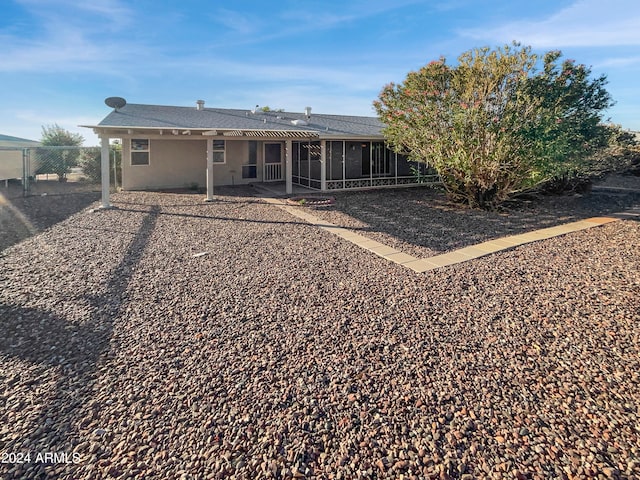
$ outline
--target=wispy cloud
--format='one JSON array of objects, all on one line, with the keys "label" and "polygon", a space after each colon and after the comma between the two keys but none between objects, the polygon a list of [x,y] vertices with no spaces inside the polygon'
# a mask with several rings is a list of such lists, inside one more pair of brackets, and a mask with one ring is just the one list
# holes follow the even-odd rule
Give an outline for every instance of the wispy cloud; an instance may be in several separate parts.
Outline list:
[{"label": "wispy cloud", "polygon": [[97,15],[102,18],[96,19],[95,25],[104,22],[121,25],[128,23],[132,16],[132,11],[125,3],[120,0],[92,0],[87,2],[74,0],[17,0],[17,3],[29,10],[32,14],[48,18],[62,16],[69,22],[79,19],[68,13],[73,12],[81,14]]},{"label": "wispy cloud", "polygon": [[74,0],[19,0],[18,2],[35,23],[29,29],[29,36],[21,32],[9,30],[0,33],[0,40],[5,46],[0,53],[0,72],[15,72],[36,71],[46,73],[96,71],[104,68],[105,64],[114,63],[121,57],[123,49],[113,38],[118,38],[112,33],[126,28],[132,17],[130,9],[118,0],[94,0],[90,2],[78,2]]},{"label": "wispy cloud", "polygon": [[[397,10],[422,4],[427,8],[433,8],[428,0],[398,0],[394,2],[389,2],[385,0],[358,0],[344,3],[339,5],[333,4],[328,8],[324,2],[310,1],[302,3],[296,2],[271,13],[270,21],[266,22],[254,14],[226,9],[219,9],[211,17],[237,35],[233,40],[239,44],[257,44],[272,40],[293,37],[303,34],[309,34],[320,31],[335,29],[347,24],[369,18],[390,13]],[[230,38],[224,37],[224,43],[228,43]]]},{"label": "wispy cloud", "polygon": [[[24,109],[17,110],[12,114],[13,121],[16,126],[14,131],[21,132],[20,125],[36,125],[40,126],[39,134],[41,131],[41,127],[56,124],[73,133],[80,133],[85,139],[85,145],[93,145],[98,143],[95,136],[91,130],[86,128],[81,127],[78,125],[91,125],[97,123],[96,120],[100,116],[101,112],[97,112],[94,117],[83,114],[74,115],[69,112],[65,115],[61,115],[59,110],[50,110],[45,108],[44,110]],[[33,127],[31,127],[31,132],[27,134],[33,139],[41,138],[33,133]]]},{"label": "wispy cloud", "polygon": [[220,8],[213,14],[209,15],[209,18],[213,21],[221,25],[235,34],[243,36],[255,34],[257,31],[262,29],[262,23],[260,19],[253,14],[249,13],[242,13],[225,8]]},{"label": "wispy cloud", "polygon": [[599,68],[622,68],[633,67],[635,66],[640,67],[640,56],[630,56],[626,57],[612,57],[597,63],[594,67]]},{"label": "wispy cloud", "polygon": [[599,0],[580,0],[541,21],[518,21],[495,27],[458,30],[463,36],[485,41],[506,42],[517,40],[538,48],[636,46],[640,45],[640,4],[635,0],[610,0],[606,2]]},{"label": "wispy cloud", "polygon": [[304,85],[319,85],[327,91],[335,91],[355,93],[377,92],[382,86],[390,81],[390,68],[380,69],[379,58],[368,61],[352,62],[345,66],[337,62],[332,63],[314,62],[305,63],[285,62],[275,63],[265,60],[245,60],[221,57],[201,56],[177,59],[166,59],[160,68],[168,73],[181,69],[187,77],[196,70],[200,79],[215,86],[220,76],[220,72],[224,72],[224,80],[226,84],[240,85],[253,91],[267,89],[277,84],[286,88]]}]

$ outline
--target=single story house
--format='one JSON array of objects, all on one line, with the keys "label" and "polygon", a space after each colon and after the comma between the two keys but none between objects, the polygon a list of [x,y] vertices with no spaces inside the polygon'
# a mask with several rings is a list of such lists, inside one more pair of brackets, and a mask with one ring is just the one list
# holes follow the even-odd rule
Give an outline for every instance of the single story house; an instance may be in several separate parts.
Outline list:
[{"label": "single story house", "polygon": [[207,186],[209,199],[215,185],[235,185],[262,182],[285,182],[287,193],[291,193],[294,184],[321,191],[417,184],[416,172],[426,173],[423,164],[415,163],[387,148],[382,133],[383,125],[377,117],[316,114],[308,106],[302,114],[256,108],[238,109],[207,108],[201,99],[192,107],[128,104],[123,98],[111,97],[104,102],[115,109],[96,125],[83,125],[93,130],[104,142],[112,138],[121,139],[123,144],[122,188],[126,190]]},{"label": "single story house", "polygon": [[[0,180],[8,181],[14,179],[23,179],[25,172],[25,165],[23,155],[23,149],[36,147],[40,145],[39,142],[22,138],[0,134]],[[36,168],[35,164],[31,166],[27,165],[27,170],[32,177],[35,174]]]}]

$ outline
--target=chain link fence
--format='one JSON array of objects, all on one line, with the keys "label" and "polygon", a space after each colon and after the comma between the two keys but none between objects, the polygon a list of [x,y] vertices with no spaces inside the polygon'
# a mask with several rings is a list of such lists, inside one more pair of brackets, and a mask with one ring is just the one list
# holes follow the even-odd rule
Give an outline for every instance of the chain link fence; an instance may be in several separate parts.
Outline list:
[{"label": "chain link fence", "polygon": [[[47,195],[59,195],[100,191],[101,187],[101,147],[80,147],[52,146],[50,147],[13,148],[0,148],[0,192],[7,198],[14,198],[18,196]],[[114,192],[121,184],[121,150],[119,145],[112,145],[109,152],[110,162],[110,184]]]}]

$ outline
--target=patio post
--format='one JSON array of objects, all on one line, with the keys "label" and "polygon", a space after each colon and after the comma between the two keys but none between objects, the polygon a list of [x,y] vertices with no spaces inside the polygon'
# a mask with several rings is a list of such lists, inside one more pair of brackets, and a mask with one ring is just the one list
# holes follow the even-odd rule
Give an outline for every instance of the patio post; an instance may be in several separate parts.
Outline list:
[{"label": "patio post", "polygon": [[326,150],[326,140],[321,140],[321,160],[320,158],[321,166],[321,173],[320,171],[321,179],[321,191],[324,192],[327,190],[326,173],[327,168],[326,167],[326,157],[327,159]]},{"label": "patio post", "polygon": [[292,177],[292,140],[286,140],[285,145],[285,166],[286,188],[286,194],[293,194]]},{"label": "patio post", "polygon": [[110,201],[110,173],[109,162],[110,158],[109,137],[107,136],[101,136],[101,180],[102,200],[101,209],[108,209],[112,208]]},{"label": "patio post", "polygon": [[214,187],[213,164],[213,139],[209,138],[207,141],[207,149],[206,158],[207,162],[206,173],[206,178],[207,196],[204,201],[206,202],[210,202],[214,201],[213,194]]}]

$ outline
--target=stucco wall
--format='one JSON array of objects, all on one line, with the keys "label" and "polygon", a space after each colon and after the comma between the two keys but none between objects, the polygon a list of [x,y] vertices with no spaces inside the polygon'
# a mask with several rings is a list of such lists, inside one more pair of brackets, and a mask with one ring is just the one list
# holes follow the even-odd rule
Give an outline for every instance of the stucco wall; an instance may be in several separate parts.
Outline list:
[{"label": "stucco wall", "polygon": [[[0,180],[11,179],[18,179],[23,177],[23,154],[22,150],[0,150]],[[33,166],[31,174],[33,174],[34,169]]]},{"label": "stucco wall", "polygon": [[[203,139],[173,139],[151,138],[149,144],[149,165],[131,165],[130,158],[130,138],[125,138],[123,142],[123,186],[124,190],[175,188],[191,187],[195,185],[202,188],[206,187],[206,169],[207,141]],[[225,153],[226,163],[214,163],[214,185],[221,185],[244,184],[262,181],[262,163],[263,151],[261,141],[258,148],[257,178],[242,179],[242,165],[246,163],[249,153],[248,141],[242,140],[226,140],[225,147]]]}]

